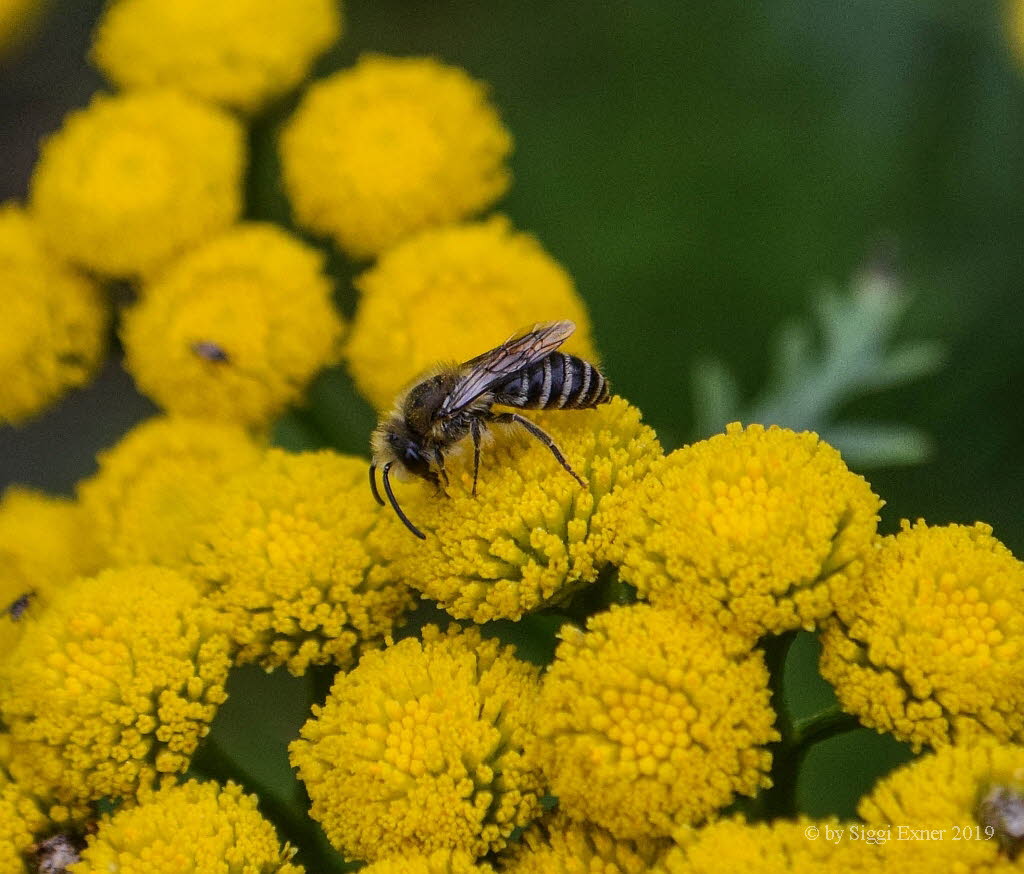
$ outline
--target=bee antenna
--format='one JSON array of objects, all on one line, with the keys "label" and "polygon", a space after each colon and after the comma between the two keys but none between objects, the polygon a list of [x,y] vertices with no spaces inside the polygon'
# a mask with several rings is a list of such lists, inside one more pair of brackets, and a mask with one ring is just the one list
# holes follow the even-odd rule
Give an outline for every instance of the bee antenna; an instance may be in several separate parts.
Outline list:
[{"label": "bee antenna", "polygon": [[378,491],[376,477],[377,466],[375,464],[371,464],[369,468],[369,478],[372,495],[378,504],[384,506],[385,502]]},{"label": "bee antenna", "polygon": [[390,480],[390,470],[393,462],[390,462],[384,466],[382,477],[385,490],[389,501],[392,507],[400,519],[411,532],[419,538],[425,540],[426,536],[412,524],[400,507],[393,492]]}]

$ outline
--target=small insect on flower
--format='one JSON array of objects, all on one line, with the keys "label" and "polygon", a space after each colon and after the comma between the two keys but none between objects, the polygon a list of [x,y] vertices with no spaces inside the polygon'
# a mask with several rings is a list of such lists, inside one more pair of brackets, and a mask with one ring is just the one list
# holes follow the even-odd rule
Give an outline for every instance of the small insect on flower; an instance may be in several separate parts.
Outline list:
[{"label": "small insect on flower", "polygon": [[210,341],[198,341],[192,344],[192,351],[201,358],[210,362],[225,363],[229,361],[229,357],[226,351],[220,346]]},{"label": "small insect on flower", "polygon": [[21,595],[10,603],[6,610],[13,621],[20,621],[30,605],[31,599],[35,596],[35,592],[30,591]]},{"label": "small insect on flower", "polygon": [[519,425],[548,448],[560,465],[584,487],[584,481],[575,473],[552,438],[536,424],[515,412],[493,412],[494,405],[525,409],[590,409],[609,400],[608,382],[595,366],[577,357],[556,351],[575,330],[574,322],[564,320],[539,324],[514,336],[501,345],[462,364],[442,364],[398,397],[392,410],[381,419],[371,438],[370,484],[375,499],[384,506],[376,485],[376,469],[381,466],[385,492],[394,511],[414,535],[425,540],[425,535],[413,525],[397,503],[389,476],[393,466],[422,478],[440,488],[449,481],[444,468],[445,453],[468,435],[472,437],[474,450],[473,495],[476,491],[481,437],[489,424]]}]

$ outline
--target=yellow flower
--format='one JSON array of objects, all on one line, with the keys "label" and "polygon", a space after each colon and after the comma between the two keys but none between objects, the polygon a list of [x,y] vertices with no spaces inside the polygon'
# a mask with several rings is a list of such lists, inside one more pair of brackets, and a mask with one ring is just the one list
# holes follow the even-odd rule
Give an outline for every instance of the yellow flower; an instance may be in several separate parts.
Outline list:
[{"label": "yellow flower", "polygon": [[35,223],[15,203],[0,204],[0,286],[3,290],[4,313],[0,344],[0,424],[18,423],[51,405],[69,389],[83,385],[91,378],[105,352],[108,315],[101,293],[94,283],[57,261],[44,249]]},{"label": "yellow flower", "polygon": [[521,842],[511,847],[502,867],[503,874],[646,874],[671,843],[666,840],[642,839],[634,841],[617,839],[605,830],[589,823],[574,822],[563,813],[558,813],[532,826],[524,835]]},{"label": "yellow flower", "polygon": [[88,527],[85,515],[78,504],[65,498],[53,497],[28,489],[12,486],[7,489],[0,500],[0,629],[0,659],[12,648],[26,627],[26,620],[51,601],[58,590],[77,576],[95,573],[101,566],[101,556]]},{"label": "yellow flower", "polygon": [[261,426],[276,417],[288,404],[297,401],[316,372],[339,358],[342,323],[331,302],[332,285],[323,272],[323,255],[272,224],[251,223],[238,225],[173,262],[156,280],[144,286],[142,300],[126,313],[122,326],[127,365],[142,392],[173,413]]},{"label": "yellow flower", "polygon": [[620,534],[610,553],[623,578],[653,602],[711,618],[726,628],[752,640],[763,634],[810,627],[857,594],[865,556],[874,540],[880,501],[863,478],[850,473],[835,450],[812,433],[732,424],[725,433],[669,454],[650,474],[611,503],[603,523]]},{"label": "yellow flower", "polygon": [[210,603],[226,614],[231,634],[240,647],[239,661],[257,661],[268,669],[284,664],[298,676],[311,664],[333,662],[349,668],[363,649],[379,646],[412,604],[412,595],[394,566],[397,559],[419,545],[391,514],[379,512],[366,484],[367,461],[326,451],[293,455],[270,449],[263,463],[230,483],[217,507],[216,520],[207,528],[193,552],[192,574],[211,588]]},{"label": "yellow flower", "polygon": [[213,518],[216,494],[231,476],[258,462],[264,450],[241,427],[178,417],[155,417],[133,428],[115,447],[99,455],[99,473],[79,484],[80,501],[111,564],[151,563],[174,566],[183,564],[202,526]]},{"label": "yellow flower", "polygon": [[532,436],[501,427],[495,442],[483,444],[476,496],[472,495],[473,471],[472,448],[446,462],[449,496],[437,495],[426,485],[397,486],[403,508],[429,536],[400,563],[405,580],[456,617],[482,622],[497,618],[517,619],[525,613],[564,599],[595,579],[605,561],[604,552],[610,533],[592,520],[612,490],[639,479],[663,453],[653,430],[641,422],[639,411],[617,396],[593,410],[549,412],[532,417],[552,436],[572,467],[588,483],[585,489],[559,465],[548,448]]},{"label": "yellow flower", "polygon": [[862,594],[839,611],[822,636],[821,674],[833,684],[844,709],[858,716],[865,725],[890,732],[919,750],[922,745],[935,747],[981,732],[1001,740],[1024,739],[1024,566],[993,536],[988,525],[932,527],[904,522],[901,533],[883,538],[877,556],[868,564]]},{"label": "yellow flower", "polygon": [[73,810],[61,805],[56,805],[32,792],[12,777],[8,769],[10,754],[10,737],[5,733],[0,733],[0,874],[45,874],[45,869],[34,864],[38,859],[35,851],[46,842],[61,841],[65,835],[72,847],[79,845],[83,824],[92,812],[84,805]]},{"label": "yellow flower", "polygon": [[202,239],[228,225],[239,215],[244,154],[243,131],[238,121],[213,106],[171,91],[138,91],[115,96],[97,95],[88,108],[69,114],[62,129],[45,142],[31,182],[31,207],[47,240],[57,253],[100,273],[125,277],[147,272]]},{"label": "yellow flower", "polygon": [[284,182],[298,221],[313,231],[331,236],[351,257],[370,257],[415,231],[464,219],[488,206],[508,189],[510,178],[504,162],[511,149],[511,139],[486,97],[486,88],[461,70],[427,58],[395,58],[368,54],[353,69],[341,71],[312,85],[282,134],[280,147]]},{"label": "yellow flower", "polygon": [[732,801],[737,793],[752,795],[767,785],[772,756],[763,746],[779,737],[773,726],[775,715],[769,705],[768,675],[760,651],[749,651],[712,624],[694,623],[673,612],[643,604],[594,615],[584,632],[572,625],[563,626],[555,660],[544,678],[536,725],[538,736],[536,754],[562,808],[573,818],[594,822],[620,838],[668,836],[678,826],[698,823]]},{"label": "yellow flower", "polygon": [[378,408],[389,406],[400,389],[439,361],[463,361],[495,347],[515,333],[540,321],[568,318],[576,322],[577,330],[564,346],[565,351],[596,362],[587,311],[568,274],[527,234],[513,232],[504,217],[495,217],[483,222],[425,231],[386,253],[378,263],[355,281],[362,295],[345,352],[358,389]]},{"label": "yellow flower", "polygon": [[[1024,748],[983,740],[969,745],[949,745],[904,766],[879,781],[870,793],[859,802],[858,813],[869,824],[892,824],[894,840],[914,840],[916,836],[932,832],[930,843],[946,846],[936,854],[975,866],[995,864],[1017,855],[1024,845]],[[967,843],[966,847],[955,847],[959,843]]]},{"label": "yellow flower", "polygon": [[225,697],[224,684],[230,662],[227,637],[217,631],[211,611],[203,604],[196,585],[168,568],[142,567],[106,570],[97,576],[72,582],[41,614],[0,669],[0,714],[11,735],[10,773],[28,789],[69,804],[104,798],[132,797],[141,789],[168,775],[184,772],[195,748]]},{"label": "yellow flower", "polygon": [[841,828],[847,836],[850,829],[834,820],[818,822],[808,819],[749,824],[738,818],[722,820],[677,836],[680,846],[671,849],[660,862],[651,869],[651,874],[721,874],[725,872],[742,872],[752,874],[880,874],[887,870],[880,866],[878,847],[865,841],[827,839],[826,826],[834,831]]},{"label": "yellow flower", "polygon": [[338,0],[290,0],[284,4],[273,0],[220,0],[214,4],[197,0],[120,0],[108,6],[97,29],[92,56],[98,67],[120,88],[174,87],[198,97],[252,113],[299,83],[307,74],[312,61],[341,35],[341,20]]},{"label": "yellow flower", "polygon": [[25,792],[21,786],[11,778],[5,767],[8,753],[6,736],[0,735],[0,874],[29,874],[24,858],[33,845],[52,825],[43,807],[34,796]]},{"label": "yellow flower", "polygon": [[363,874],[493,874],[494,870],[491,865],[483,862],[476,863],[472,856],[462,851],[438,850],[428,855],[414,853],[391,857],[375,862],[362,869]]},{"label": "yellow flower", "polygon": [[375,861],[391,856],[459,849],[476,857],[505,846],[514,829],[526,824],[540,812],[541,777],[526,760],[523,751],[537,696],[537,669],[519,660],[495,640],[482,640],[478,630],[452,628],[445,634],[430,625],[423,630],[423,642],[408,638],[382,651],[367,652],[353,671],[338,678],[324,706],[318,707],[290,748],[292,761],[313,800],[311,815],[320,822],[332,843],[348,857]]},{"label": "yellow flower", "polygon": [[230,872],[258,872],[262,874],[302,874],[303,868],[288,861],[295,852],[286,846],[282,849],[273,826],[257,811],[257,796],[244,794],[240,786],[230,783],[222,787],[214,783],[201,783],[194,781],[147,794],[139,805],[121,810],[102,820],[97,831],[88,836],[88,845],[81,853],[81,862],[73,867],[74,874],[108,874],[112,872],[159,874],[226,874]]}]

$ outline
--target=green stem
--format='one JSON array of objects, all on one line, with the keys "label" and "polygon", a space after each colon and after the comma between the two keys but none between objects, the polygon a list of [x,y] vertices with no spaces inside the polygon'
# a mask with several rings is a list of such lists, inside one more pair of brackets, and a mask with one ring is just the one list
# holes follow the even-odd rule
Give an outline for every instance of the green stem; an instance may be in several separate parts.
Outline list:
[{"label": "green stem", "polygon": [[791,745],[792,728],[783,697],[783,685],[786,657],[796,635],[795,631],[766,638],[762,643],[766,666],[769,672],[769,687],[771,691],[771,705],[777,716],[777,726],[782,739],[768,746],[772,756],[771,787],[760,794],[758,800],[758,810],[768,818],[794,816],[796,812],[796,779],[802,754],[800,749]]},{"label": "green stem", "polygon": [[794,746],[809,747],[819,742],[861,727],[859,720],[854,716],[843,711],[836,701],[829,708],[806,718],[793,720],[790,729],[790,744]]},{"label": "green stem", "polygon": [[814,744],[854,729],[860,725],[856,718],[842,711],[837,701],[822,711],[807,717],[794,719],[789,713],[784,700],[784,680],[785,664],[789,649],[796,635],[796,631],[765,639],[762,643],[771,691],[771,704],[777,715],[777,726],[782,739],[768,747],[773,756],[771,774],[772,786],[760,794],[751,807],[750,818],[794,817],[797,813],[796,792],[797,779],[804,757]]}]

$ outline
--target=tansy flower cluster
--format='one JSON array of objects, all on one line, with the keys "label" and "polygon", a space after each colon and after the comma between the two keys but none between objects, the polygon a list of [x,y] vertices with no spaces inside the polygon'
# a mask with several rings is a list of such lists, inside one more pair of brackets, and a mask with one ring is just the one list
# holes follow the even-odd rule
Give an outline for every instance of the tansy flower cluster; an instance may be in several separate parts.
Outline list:
[{"label": "tansy flower cluster", "polygon": [[455,616],[481,622],[497,618],[516,619],[543,606],[563,601],[595,579],[606,560],[605,547],[611,536],[594,518],[611,492],[641,478],[663,454],[652,428],[642,423],[639,411],[618,397],[605,405],[571,415],[552,413],[537,418],[555,439],[571,466],[587,482],[584,490],[558,463],[547,448],[529,435],[500,435],[484,448],[475,496],[473,492],[472,453],[466,452],[450,464],[447,496],[436,496],[419,487],[408,498],[409,509],[434,536],[401,558],[401,571],[407,582]]},{"label": "tansy flower cluster", "polygon": [[[15,874],[24,870],[23,860],[35,842],[37,835],[68,823],[60,821],[54,822],[49,816],[44,803],[12,778],[7,768],[7,764],[10,754],[10,744],[8,735],[0,734],[0,834],[0,872]],[[58,809],[53,812],[62,817],[65,812]]]},{"label": "tansy flower cluster", "polygon": [[504,164],[512,141],[486,97],[486,89],[463,71],[427,58],[394,58],[368,54],[354,68],[323,79],[311,87],[283,133],[281,147],[283,177],[299,222],[314,231],[331,236],[343,250],[358,259],[376,255],[417,231],[457,221],[487,207],[507,189],[511,178]]},{"label": "tansy flower cluster", "polygon": [[258,661],[268,669],[284,664],[295,674],[303,674],[309,665],[331,662],[346,668],[354,664],[363,648],[378,646],[412,604],[411,594],[398,567],[400,557],[412,554],[413,542],[395,517],[380,513],[366,486],[366,461],[329,452],[290,454],[271,449],[260,464],[236,477],[222,492],[213,521],[199,534],[191,555],[190,573],[208,588],[210,602],[223,614],[238,649],[238,661]]},{"label": "tansy flower cluster", "polygon": [[563,349],[590,360],[596,359],[586,308],[566,271],[530,235],[513,231],[507,219],[494,217],[483,222],[457,225],[421,232],[384,253],[375,265],[355,280],[361,297],[346,348],[348,364],[357,387],[379,409],[388,406],[402,387],[439,361],[462,361],[495,346],[516,332],[536,322],[565,318],[575,322],[576,330]]},{"label": "tansy flower cluster", "polygon": [[313,800],[312,813],[332,841],[347,857],[374,860],[416,852],[463,851],[475,858],[506,846],[513,831],[538,815],[544,784],[536,765],[524,755],[538,694],[538,672],[494,640],[483,640],[477,630],[439,632],[435,626],[425,627],[422,640],[406,639],[380,652],[368,652],[352,672],[338,679],[322,709],[318,707],[291,748],[292,759]]},{"label": "tansy flower cluster", "polygon": [[618,836],[632,838],[668,836],[679,826],[699,823],[731,801],[736,793],[751,795],[766,784],[771,758],[764,745],[778,738],[769,702],[768,677],[759,651],[732,655],[736,648],[711,626],[682,624],[677,613],[637,604],[592,617],[585,632],[566,625],[553,665],[546,675],[537,718],[535,751],[561,807],[574,819],[596,823]]},{"label": "tansy flower cluster", "polygon": [[269,101],[294,87],[304,78],[314,58],[339,37],[342,24],[336,0],[291,0],[284,4],[270,0],[229,0],[212,4],[197,0],[176,0],[171,4],[158,0],[116,0],[110,4],[98,28],[92,54],[98,67],[120,88],[174,87],[198,97],[245,111],[256,111]]},{"label": "tansy flower cluster", "polygon": [[25,628],[24,619],[39,612],[57,596],[60,589],[76,576],[87,575],[99,570],[102,564],[102,554],[92,538],[87,519],[79,504],[69,499],[14,486],[7,489],[0,500],[0,610],[0,657],[13,646]]},{"label": "tansy flower cluster", "polygon": [[[257,811],[257,797],[245,794],[239,786],[229,783],[222,787],[215,784],[190,781],[182,785],[143,793],[137,806],[123,809],[101,820],[95,833],[89,835],[79,861],[72,869],[78,874],[102,874],[113,870],[136,871],[191,871],[260,872],[264,874],[303,874],[303,868],[289,862],[296,850],[280,844],[274,829]],[[187,844],[175,839],[175,835],[188,835]]]},{"label": "tansy flower cluster", "polygon": [[260,461],[260,443],[238,426],[181,417],[155,417],[135,427],[114,447],[98,456],[99,471],[79,484],[78,496],[89,526],[109,565],[144,563],[177,566],[187,561],[188,551],[202,527],[215,513],[215,496],[232,475]]},{"label": "tansy flower cluster", "polygon": [[[598,333],[568,271],[506,217],[482,216],[508,189],[511,139],[484,84],[437,59],[369,56],[307,84],[308,72],[344,29],[337,2],[112,0],[102,13],[91,56],[117,90],[72,113],[42,145],[27,204],[0,207],[0,271],[9,304],[0,339],[0,421],[15,424],[40,413],[95,372],[113,328],[136,386],[165,411],[122,434],[68,498],[11,488],[0,503],[0,874],[132,872],[328,872],[357,861],[371,874],[680,874],[697,871],[1019,871],[1024,817],[1024,567],[986,526],[905,524],[898,534],[879,534],[881,499],[818,434],[737,422],[702,441],[666,451],[638,408],[617,394],[574,410],[568,365],[553,397],[550,349],[517,362],[473,359],[541,321],[571,320],[575,327],[558,351],[599,367]],[[829,731],[859,725],[890,733],[924,755],[881,781],[860,803],[861,827],[973,828],[977,839],[961,846],[812,841],[810,832],[855,824],[797,815],[796,776],[810,746]],[[482,425],[478,469],[472,439],[454,440],[453,416],[399,402],[395,412],[412,435],[383,489],[426,536],[417,540],[389,507],[374,503],[360,402],[382,411],[442,362],[483,379],[483,390],[457,413]],[[797,721],[783,680],[786,648],[798,630],[822,633],[821,675],[835,687],[834,708]],[[324,239],[301,238],[257,207],[247,145],[263,112],[277,112],[278,186],[297,226]],[[518,404],[527,424],[492,421],[488,389],[519,374],[528,397]],[[281,774],[266,778],[275,743]]]},{"label": "tansy flower cluster", "polygon": [[288,404],[298,401],[309,381],[323,365],[334,361],[340,352],[341,320],[331,304],[331,284],[323,272],[323,255],[271,224],[244,222],[200,245],[141,288],[141,300],[124,315],[122,329],[127,366],[142,391],[172,413],[262,426],[279,415]]},{"label": "tansy flower cluster", "polygon": [[797,434],[780,428],[742,427],[735,423],[725,433],[669,454],[648,476],[613,500],[606,511],[617,534],[610,553],[621,563],[621,576],[655,604],[671,606],[751,638],[801,627],[810,627],[856,597],[865,559],[874,539],[880,502],[866,481],[848,470],[837,452],[812,433]]},{"label": "tansy flower cluster", "polygon": [[14,203],[0,204],[0,285],[4,290],[4,322],[0,354],[0,424],[20,423],[56,401],[68,390],[88,382],[105,352],[108,315],[99,289],[96,284],[73,268],[55,261],[41,238],[39,223]]},{"label": "tansy flower cluster", "polygon": [[236,120],[222,110],[172,90],[141,90],[118,95],[98,95],[88,107],[67,117],[64,127],[45,143],[31,182],[30,206],[48,243],[59,255],[100,274],[129,277],[151,271],[213,232],[225,228],[238,217],[241,207],[240,185],[244,156],[243,130]]},{"label": "tansy flower cluster", "polygon": [[918,748],[924,745],[935,747],[979,733],[1003,740],[1024,741],[1024,564],[996,539],[988,525],[931,527],[919,522],[912,526],[907,522],[900,533],[882,539],[867,572],[860,597],[838,610],[823,634],[822,674],[833,683],[844,708],[858,715],[866,725],[891,732]]},{"label": "tansy flower cluster", "polygon": [[201,600],[197,586],[174,571],[154,566],[104,570],[98,576],[75,581],[44,611],[0,665],[0,712],[10,733],[9,772],[32,792],[75,807],[107,797],[130,796],[186,769],[189,758],[225,697],[224,685],[229,665],[228,637],[217,632],[217,617]]}]

